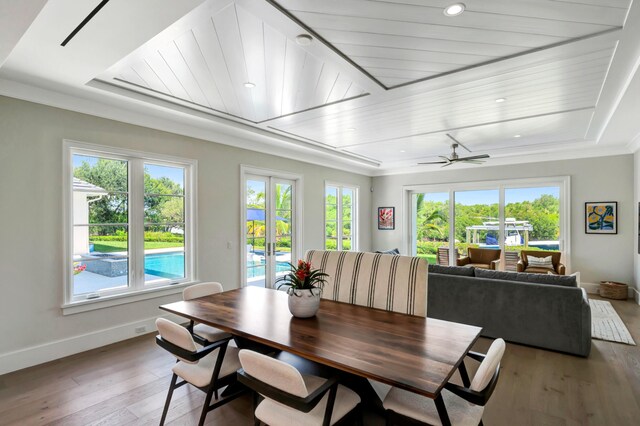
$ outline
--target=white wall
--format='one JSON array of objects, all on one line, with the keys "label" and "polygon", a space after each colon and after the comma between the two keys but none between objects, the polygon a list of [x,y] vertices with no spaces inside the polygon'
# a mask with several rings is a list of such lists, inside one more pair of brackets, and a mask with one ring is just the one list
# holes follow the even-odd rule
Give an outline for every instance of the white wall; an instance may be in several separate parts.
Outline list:
[{"label": "white wall", "polygon": [[[4,97],[0,97],[0,277],[2,294],[0,301],[0,373],[43,360],[29,348],[40,347],[40,353],[60,356],[134,335],[133,328],[137,325],[151,325],[160,312],[157,306],[180,299],[177,294],[63,317],[60,307],[63,301],[62,139],[68,139],[194,159],[198,159],[198,251],[199,279],[221,281],[226,289],[236,288],[240,280],[239,250],[241,217],[240,206],[240,164],[244,164],[302,174],[304,180],[304,249],[321,248],[324,240],[323,199],[325,179],[360,186],[360,225],[362,230],[370,230],[371,178],[350,173],[117,122]],[[362,250],[370,250],[370,233],[361,232],[359,244]],[[232,249],[227,249],[227,241],[232,241]]]},{"label": "white wall", "polygon": [[[408,232],[403,227],[404,207],[402,203],[404,185],[430,184],[558,176],[571,176],[571,265],[573,271],[580,271],[582,282],[594,283],[607,279],[628,283],[634,282],[634,247],[636,220],[633,183],[634,163],[632,154],[598,158],[556,161],[493,167],[485,166],[455,170],[377,177],[372,180],[374,186],[372,213],[374,218],[378,206],[396,206],[396,231],[377,231],[377,224],[372,222],[372,249],[378,250],[402,247],[403,233]],[[587,235],[584,231],[584,204],[588,201],[618,201],[618,235]]]}]

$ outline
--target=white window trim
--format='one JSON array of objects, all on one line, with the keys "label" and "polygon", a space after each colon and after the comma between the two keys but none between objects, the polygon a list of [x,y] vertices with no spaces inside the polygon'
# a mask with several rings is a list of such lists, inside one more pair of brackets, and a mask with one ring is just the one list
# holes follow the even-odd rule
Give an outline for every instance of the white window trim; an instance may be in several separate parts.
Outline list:
[{"label": "white window trim", "polygon": [[[82,142],[64,139],[63,144],[63,246],[64,259],[63,276],[64,287],[62,309],[64,315],[142,300],[180,292],[183,287],[197,282],[198,273],[196,256],[197,238],[197,160]],[[161,165],[185,167],[185,193],[189,194],[185,199],[185,279],[170,282],[144,283],[144,278],[136,280],[136,271],[144,267],[140,262],[140,256],[134,253],[144,252],[143,238],[130,238],[129,249],[130,275],[129,279],[130,285],[126,290],[100,292],[97,298],[73,297],[73,271],[69,266],[73,261],[73,200],[72,179],[73,175],[72,158],[74,154],[85,154],[105,158],[124,159],[130,162],[147,162]],[[143,204],[143,176],[137,176],[138,183],[132,182],[136,177],[136,173],[129,173],[129,211],[133,211],[131,203]],[[129,228],[144,229],[144,217],[133,217],[129,216]],[[137,211],[142,211],[138,205]]]},{"label": "white window trim", "polygon": [[[414,255],[415,248],[411,246],[415,232],[415,225],[412,213],[412,193],[428,193],[445,192],[449,193],[449,199],[453,199],[453,193],[457,191],[464,191],[497,189],[499,193],[499,203],[500,215],[504,218],[504,191],[507,189],[533,187],[556,186],[560,187],[560,236],[559,240],[560,250],[564,256],[564,263],[569,271],[571,271],[571,206],[570,185],[571,181],[570,176],[551,176],[553,177],[530,178],[466,182],[458,182],[438,184],[410,185],[403,186],[403,205],[406,211],[402,216],[402,230],[403,246],[408,254]],[[450,226],[449,240],[452,241],[456,238],[454,226]],[[449,217],[453,219],[455,208],[454,203],[450,203]],[[504,225],[500,225],[500,233],[504,233]],[[452,250],[449,255],[455,255]]]},{"label": "white window trim", "polygon": [[[359,186],[355,185],[339,183],[325,180],[323,195],[323,217],[324,223],[323,234],[323,246],[326,251],[326,242],[327,238],[326,233],[326,226],[327,222],[326,211],[326,195],[327,187],[334,187],[338,188],[338,196],[336,202],[336,230],[337,234],[336,249],[338,251],[342,250],[342,192],[344,188],[352,190],[354,194],[352,202],[352,210],[351,214],[352,228],[351,230],[352,234],[352,246],[350,251],[358,251],[359,245],[359,190]],[[340,215],[338,215],[338,211],[340,211]]]}]

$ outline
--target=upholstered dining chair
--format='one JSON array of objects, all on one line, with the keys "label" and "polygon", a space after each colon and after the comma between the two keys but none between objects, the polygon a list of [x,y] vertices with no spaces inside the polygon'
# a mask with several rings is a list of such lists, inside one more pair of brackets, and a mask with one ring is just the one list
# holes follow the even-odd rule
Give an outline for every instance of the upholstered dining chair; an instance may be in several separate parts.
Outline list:
[{"label": "upholstered dining chair", "polygon": [[[230,338],[230,334],[219,329],[205,324],[195,324],[193,320],[191,320],[187,327],[196,342],[204,346],[217,341]],[[222,292],[223,288],[221,284],[217,282],[206,282],[193,285],[188,287],[183,290],[183,300],[190,300]]]},{"label": "upholstered dining chair", "polygon": [[[240,396],[243,391],[224,390],[229,395],[224,395],[218,400],[218,389],[237,382],[236,373],[240,366],[237,348],[228,346],[229,338],[221,340],[204,347],[198,346],[187,329],[177,324],[163,318],[157,318],[156,323],[159,333],[156,339],[157,344],[172,354],[177,358],[177,362],[172,369],[173,373],[160,424],[163,425],[166,419],[173,392],[177,388],[187,384],[191,384],[206,393],[204,404],[198,425],[203,425],[208,412]],[[216,400],[214,404],[210,404],[214,395]],[[183,380],[178,383],[178,376]]]},{"label": "upholstered dining chair", "polygon": [[464,366],[460,370],[464,386],[460,386],[452,383],[447,383],[441,392],[439,401],[435,400],[395,387],[390,390],[383,403],[386,410],[387,426],[398,425],[442,425],[437,403],[446,411],[452,425],[482,425],[482,418],[484,407],[493,393],[499,377],[500,363],[506,347],[504,339],[496,339],[492,344],[486,355],[473,352],[469,352],[468,357],[482,362],[479,367],[474,377],[470,383]]},{"label": "upholstered dining chair", "polygon": [[[355,392],[338,384],[337,378],[325,379],[310,375],[303,375],[293,366],[284,362],[250,350],[242,349],[239,354],[242,370],[238,371],[238,381],[254,391],[256,396],[256,404],[254,418],[257,426],[263,422],[270,426],[313,425],[324,426],[346,424],[361,423],[360,398]],[[258,403],[257,398],[265,398]]]}]

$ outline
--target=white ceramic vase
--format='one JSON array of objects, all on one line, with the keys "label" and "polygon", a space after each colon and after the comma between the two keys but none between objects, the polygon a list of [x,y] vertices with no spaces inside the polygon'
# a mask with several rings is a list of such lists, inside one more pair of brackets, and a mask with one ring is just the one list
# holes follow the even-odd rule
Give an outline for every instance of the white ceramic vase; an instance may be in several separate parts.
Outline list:
[{"label": "white ceramic vase", "polygon": [[322,290],[319,288],[312,288],[314,289],[294,290],[290,290],[289,294],[288,303],[289,310],[294,317],[301,318],[309,318],[315,316],[319,308]]}]

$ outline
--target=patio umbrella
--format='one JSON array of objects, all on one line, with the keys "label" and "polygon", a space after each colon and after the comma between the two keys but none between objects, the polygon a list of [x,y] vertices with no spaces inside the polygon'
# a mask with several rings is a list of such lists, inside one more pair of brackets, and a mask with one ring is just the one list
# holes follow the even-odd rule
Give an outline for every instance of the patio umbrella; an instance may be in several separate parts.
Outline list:
[{"label": "patio umbrella", "polygon": [[[247,208],[247,213],[246,220],[249,221],[262,221],[266,220],[266,217],[265,210],[256,208]],[[287,222],[288,222],[288,219],[280,217],[281,216],[276,216],[276,220]]]},{"label": "patio umbrella", "polygon": [[[260,221],[266,221],[266,214],[264,209],[252,208],[246,208],[246,221],[253,221],[251,222]],[[288,222],[289,220],[285,218],[279,216],[275,216],[277,221],[281,221]],[[253,238],[255,238],[255,222],[252,225],[253,234]]]}]

